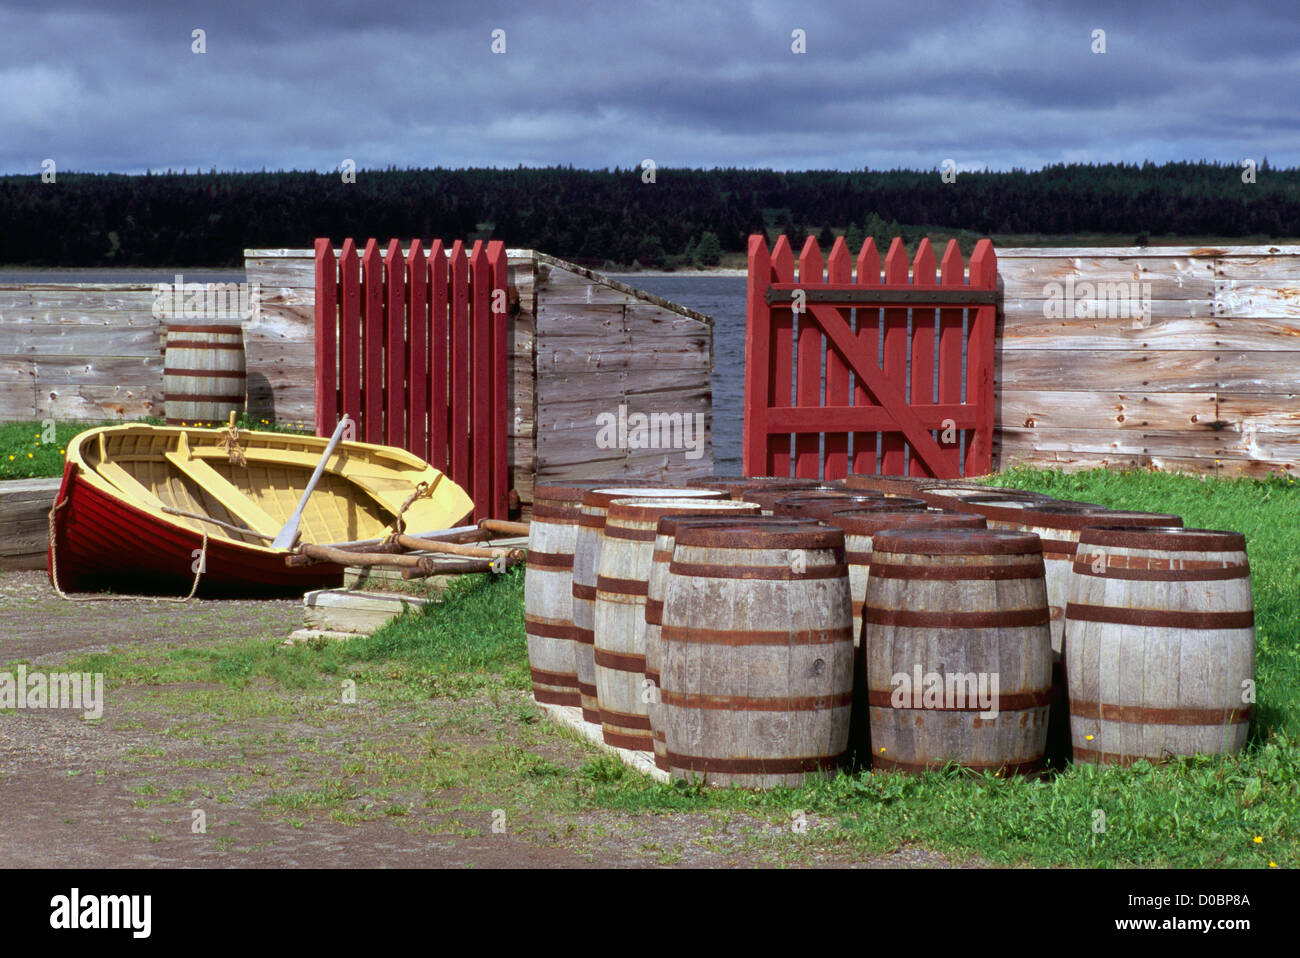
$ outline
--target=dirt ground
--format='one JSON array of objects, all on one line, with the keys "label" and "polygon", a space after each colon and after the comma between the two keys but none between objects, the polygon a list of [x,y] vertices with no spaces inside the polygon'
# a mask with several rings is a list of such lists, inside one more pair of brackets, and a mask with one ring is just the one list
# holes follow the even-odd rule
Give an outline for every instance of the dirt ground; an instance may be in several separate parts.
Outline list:
[{"label": "dirt ground", "polygon": [[[549,821],[545,812],[514,811],[505,832],[493,833],[489,809],[447,803],[430,807],[415,795],[397,795],[377,818],[364,790],[351,792],[327,810],[270,804],[307,782],[331,788],[354,758],[379,755],[419,763],[418,745],[459,750],[471,758],[485,747],[517,744],[519,754],[571,770],[592,758],[589,749],[546,726],[524,739],[518,731],[478,720],[473,701],[441,700],[342,713],[322,725],[288,708],[214,722],[214,734],[180,728],[170,695],[207,692],[207,688],[131,684],[108,694],[102,721],[88,722],[71,709],[18,709],[0,714],[0,860],[8,867],[640,867],[646,866],[745,867],[789,864],[780,851],[789,831],[758,817],[596,811]],[[67,657],[149,643],[201,648],[215,638],[281,639],[303,622],[300,600],[203,602],[198,608],[128,599],[87,603],[63,602],[50,591],[43,572],[0,572],[0,672],[18,660],[53,672]],[[945,857],[905,846],[886,856],[868,859],[810,851],[792,864],[864,867],[949,867]],[[441,793],[455,799],[456,783],[443,783]],[[194,827],[198,812],[206,819],[202,831]],[[214,684],[213,695],[230,694]]]}]

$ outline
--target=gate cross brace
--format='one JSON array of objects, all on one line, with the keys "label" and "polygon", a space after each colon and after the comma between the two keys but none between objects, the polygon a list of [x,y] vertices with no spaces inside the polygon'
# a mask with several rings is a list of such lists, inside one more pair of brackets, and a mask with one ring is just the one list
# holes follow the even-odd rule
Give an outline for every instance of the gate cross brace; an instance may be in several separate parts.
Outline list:
[{"label": "gate cross brace", "polygon": [[945,456],[943,449],[939,446],[905,399],[900,400],[878,366],[874,357],[869,355],[865,346],[849,330],[843,318],[835,308],[812,304],[809,310],[827,337],[831,340],[877,400],[896,421],[913,450],[932,471],[939,467]]}]

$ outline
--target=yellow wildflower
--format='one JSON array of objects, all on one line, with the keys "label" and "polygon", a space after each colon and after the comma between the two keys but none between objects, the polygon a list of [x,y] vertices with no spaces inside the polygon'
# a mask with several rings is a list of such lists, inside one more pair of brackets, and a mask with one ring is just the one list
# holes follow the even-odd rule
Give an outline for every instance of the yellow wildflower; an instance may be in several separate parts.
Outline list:
[{"label": "yellow wildflower", "polygon": [[1253,841],[1258,844],[1263,843],[1263,839],[1262,836],[1257,836],[1255,837],[1254,837]]}]

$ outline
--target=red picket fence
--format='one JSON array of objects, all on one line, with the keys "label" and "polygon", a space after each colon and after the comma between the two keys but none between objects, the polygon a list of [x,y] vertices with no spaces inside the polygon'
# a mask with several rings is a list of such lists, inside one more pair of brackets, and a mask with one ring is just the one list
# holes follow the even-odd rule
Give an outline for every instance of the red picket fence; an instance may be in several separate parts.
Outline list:
[{"label": "red picket fence", "polygon": [[867,238],[854,264],[843,237],[836,240],[823,269],[823,255],[815,239],[809,236],[796,264],[789,240],[780,236],[770,252],[763,236],[749,239],[743,471],[747,475],[792,475],[836,480],[851,472],[948,478],[990,471],[994,415],[993,377],[996,298],[996,257],[991,241],[981,239],[972,255],[968,282],[957,243],[950,240],[936,278],[935,255],[928,240],[921,241],[910,270],[902,240],[895,237],[886,256],[883,282],[875,243]]},{"label": "red picket fence", "polygon": [[358,440],[406,448],[432,464],[469,492],[475,503],[474,519],[507,517],[509,480],[507,462],[507,255],[502,241],[475,241],[468,253],[459,239],[448,250],[436,239],[427,253],[416,239],[404,259],[397,239],[391,240],[383,257],[373,237],[358,258],[355,242],[346,239],[337,257],[328,238],[315,240],[316,424],[318,436],[331,435],[344,411],[356,422]]}]

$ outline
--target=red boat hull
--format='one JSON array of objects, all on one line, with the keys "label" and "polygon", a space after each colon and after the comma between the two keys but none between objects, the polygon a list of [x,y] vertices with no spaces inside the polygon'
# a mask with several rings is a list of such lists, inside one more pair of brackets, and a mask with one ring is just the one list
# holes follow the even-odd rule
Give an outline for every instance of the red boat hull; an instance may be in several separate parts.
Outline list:
[{"label": "red boat hull", "polygon": [[[68,462],[56,502],[61,505],[56,513],[54,549],[47,554],[47,570],[53,583],[56,558],[59,588],[70,593],[108,589],[129,594],[188,595],[204,540],[201,533],[165,523],[82,480],[75,464]],[[284,554],[252,549],[225,539],[210,538],[198,595],[207,597],[300,594],[315,589],[342,585],[343,568],[332,563],[289,568],[284,562]]]}]

